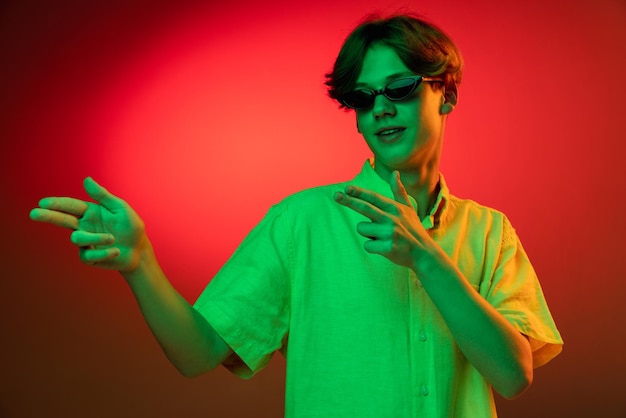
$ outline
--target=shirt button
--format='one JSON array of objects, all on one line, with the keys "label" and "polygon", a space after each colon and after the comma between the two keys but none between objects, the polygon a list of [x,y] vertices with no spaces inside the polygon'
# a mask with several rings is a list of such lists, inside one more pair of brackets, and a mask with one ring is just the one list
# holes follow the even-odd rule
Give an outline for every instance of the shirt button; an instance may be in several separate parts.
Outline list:
[{"label": "shirt button", "polygon": [[427,341],[428,338],[426,333],[422,330],[419,334],[419,339],[422,343],[423,342]]},{"label": "shirt button", "polygon": [[427,385],[422,385],[421,390],[421,395],[424,396],[424,397],[429,395],[429,390]]}]

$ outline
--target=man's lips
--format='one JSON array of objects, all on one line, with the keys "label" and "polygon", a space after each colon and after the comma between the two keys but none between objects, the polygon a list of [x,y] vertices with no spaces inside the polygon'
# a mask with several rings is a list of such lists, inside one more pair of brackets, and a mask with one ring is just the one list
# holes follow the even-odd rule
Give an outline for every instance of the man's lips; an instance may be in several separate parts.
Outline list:
[{"label": "man's lips", "polygon": [[403,137],[403,133],[406,128],[402,127],[386,127],[378,130],[375,134],[379,141],[384,144],[392,144],[398,141]]},{"label": "man's lips", "polygon": [[382,136],[394,134],[402,131],[406,129],[406,128],[397,126],[399,127],[387,127],[381,128],[375,132],[375,135],[380,136]]}]

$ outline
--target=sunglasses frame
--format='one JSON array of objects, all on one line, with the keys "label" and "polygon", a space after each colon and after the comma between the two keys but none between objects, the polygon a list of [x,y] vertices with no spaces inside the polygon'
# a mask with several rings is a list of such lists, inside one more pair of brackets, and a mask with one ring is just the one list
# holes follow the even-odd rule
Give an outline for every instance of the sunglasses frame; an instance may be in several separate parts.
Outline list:
[{"label": "sunglasses frame", "polygon": [[[386,84],[383,88],[378,90],[370,89],[360,89],[354,90],[340,97],[339,100],[343,105],[351,109],[358,110],[366,110],[370,108],[374,105],[376,96],[381,95],[385,96],[389,101],[400,101],[405,99],[411,95],[417,88],[421,82],[443,82],[443,80],[438,78],[427,77],[419,75],[402,77],[393,80]],[[405,80],[406,79],[412,79],[414,84],[409,93],[400,98],[394,98],[390,97],[385,93],[388,89],[389,85],[401,80]],[[371,102],[368,106],[362,107],[355,107],[347,103],[345,99],[346,96],[356,92],[363,92],[368,94],[371,98]]]}]

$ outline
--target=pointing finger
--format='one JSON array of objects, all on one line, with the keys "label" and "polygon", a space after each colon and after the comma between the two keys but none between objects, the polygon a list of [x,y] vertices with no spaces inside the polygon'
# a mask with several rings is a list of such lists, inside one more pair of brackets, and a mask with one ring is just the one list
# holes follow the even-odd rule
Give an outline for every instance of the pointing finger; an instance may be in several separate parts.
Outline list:
[{"label": "pointing finger", "polygon": [[382,220],[384,216],[381,210],[377,207],[364,200],[357,198],[341,192],[336,192],[334,196],[335,201],[342,205],[347,207],[365,216],[371,220],[375,222]]},{"label": "pointing finger", "polygon": [[389,212],[394,210],[396,206],[394,201],[372,191],[364,189],[359,187],[353,186],[348,186],[346,189],[346,193],[350,196],[369,203],[374,206],[386,212]]},{"label": "pointing finger", "polygon": [[34,208],[30,213],[30,218],[35,221],[49,223],[57,226],[75,230],[78,229],[78,220],[75,216],[65,213],[53,210],[46,209],[40,208]]}]

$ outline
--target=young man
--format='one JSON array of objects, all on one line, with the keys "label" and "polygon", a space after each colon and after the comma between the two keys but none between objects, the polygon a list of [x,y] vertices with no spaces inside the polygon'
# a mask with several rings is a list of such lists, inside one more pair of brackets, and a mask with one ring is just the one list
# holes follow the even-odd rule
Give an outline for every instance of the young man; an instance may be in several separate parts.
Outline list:
[{"label": "young man", "polygon": [[97,204],[70,198],[45,198],[31,214],[33,219],[73,229],[71,241],[79,247],[82,262],[120,271],[135,295],[146,320],[170,360],[186,377],[201,374],[221,364],[245,378],[262,369],[276,350],[287,356],[286,417],[487,417],[496,415],[491,387],[509,399],[520,395],[532,382],[533,368],[543,365],[560,352],[562,342],[547,307],[535,273],[510,223],[502,213],[452,196],[439,169],[446,118],[455,107],[462,68],[461,56],[449,38],[436,27],[409,15],[364,22],[348,37],[327,80],[330,96],[356,112],[357,127],[374,155],[352,181],[306,190],[289,197],[273,207],[206,288],[193,308],[174,290],[158,265],[140,218],[128,204],[87,178],[84,187]]}]

